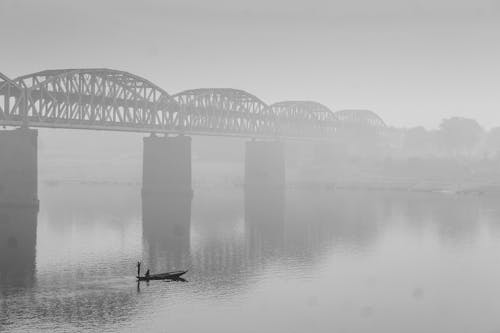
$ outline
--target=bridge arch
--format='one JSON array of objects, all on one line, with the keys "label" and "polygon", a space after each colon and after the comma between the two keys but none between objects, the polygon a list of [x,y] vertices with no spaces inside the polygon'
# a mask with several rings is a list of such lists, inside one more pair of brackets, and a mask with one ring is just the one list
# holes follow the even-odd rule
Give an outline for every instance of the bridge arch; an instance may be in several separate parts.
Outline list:
[{"label": "bridge arch", "polygon": [[320,103],[312,101],[282,101],[271,105],[271,107],[279,119],[280,123],[281,131],[290,132],[298,131],[307,132],[306,134],[317,135],[319,130],[323,134],[333,134],[337,125],[338,120],[333,111],[324,105]]},{"label": "bridge arch", "polygon": [[342,110],[335,112],[335,116],[337,117],[340,122],[340,127],[348,127],[367,128],[382,129],[387,127],[385,123],[380,116],[379,116],[374,112],[369,110],[359,109],[350,109],[348,110]]},{"label": "bridge arch", "polygon": [[19,113],[19,109],[21,104],[24,97],[19,86],[11,79],[4,74],[0,72],[0,120],[5,121],[11,114],[15,113]]},{"label": "bridge arch", "polygon": [[338,119],[334,114],[334,112],[324,105],[320,103],[312,101],[285,101],[272,104],[271,107],[278,116],[278,117],[304,119],[302,120],[321,121],[335,121]]},{"label": "bridge arch", "polygon": [[175,130],[179,109],[177,104],[168,93],[156,85],[145,79],[127,72],[108,69],[59,69],[39,72],[19,77],[14,80],[20,87],[26,89],[28,98],[27,112],[30,123],[49,124],[57,127],[58,123],[64,122],[66,126],[75,127],[105,128],[123,130],[138,129],[146,127],[150,130]]},{"label": "bridge arch", "polygon": [[6,85],[8,85],[17,86],[15,82],[4,74],[0,72],[0,90]]},{"label": "bridge arch", "polygon": [[225,135],[268,138],[284,137],[295,138],[308,137],[313,138],[325,136],[335,132],[339,121],[337,116],[324,105],[311,101],[290,101],[277,103],[270,106],[254,95],[242,90],[226,88],[193,89],[184,91],[172,96],[160,87],[145,79],[127,72],[103,68],[91,68],[87,69],[59,69],[43,71],[22,76],[13,80],[0,73],[0,120],[2,125],[17,126],[24,124],[35,127],[51,127],[113,130],[141,132],[188,133],[194,134]]},{"label": "bridge arch", "polygon": [[277,120],[273,111],[267,104],[254,95],[242,90],[227,88],[202,88],[198,89],[187,90],[172,96],[180,106],[184,121],[185,128],[188,130],[204,131],[208,129],[216,129],[217,131],[239,133],[243,135],[248,135],[248,133],[254,133],[258,135],[275,135],[277,127]]},{"label": "bridge arch", "polygon": [[[111,94],[110,90],[115,85],[122,87],[129,93],[131,98],[156,102],[164,100],[171,100],[171,96],[163,89],[144,78],[127,72],[110,69],[91,68],[89,69],[65,69],[47,70],[22,76],[15,79],[15,82],[21,87],[33,90],[42,89],[53,89],[53,91],[70,91],[78,88],[79,92],[87,90],[88,93]],[[91,81],[99,81],[103,86],[90,86]],[[91,88],[99,88],[100,90],[91,92]],[[80,81],[76,82],[68,81],[69,80],[79,79]],[[74,85],[78,82],[81,86]],[[62,83],[67,83],[67,85],[62,85]]]}]

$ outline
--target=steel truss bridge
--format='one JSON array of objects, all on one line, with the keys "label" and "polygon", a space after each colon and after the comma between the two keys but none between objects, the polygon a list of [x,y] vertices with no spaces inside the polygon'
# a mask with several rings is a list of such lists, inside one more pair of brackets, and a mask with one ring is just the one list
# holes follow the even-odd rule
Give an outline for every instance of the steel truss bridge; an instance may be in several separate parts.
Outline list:
[{"label": "steel truss bridge", "polygon": [[236,136],[262,138],[321,139],[334,137],[344,130],[383,130],[386,126],[382,119],[373,112],[365,110],[347,110],[335,112],[320,103],[309,101],[287,101],[269,105],[250,93],[241,90],[213,88],[188,90],[172,95],[146,79],[126,72],[107,69],[63,69],[59,70],[48,70],[11,79],[0,73],[0,126],[19,126],[84,129],[202,135]]}]

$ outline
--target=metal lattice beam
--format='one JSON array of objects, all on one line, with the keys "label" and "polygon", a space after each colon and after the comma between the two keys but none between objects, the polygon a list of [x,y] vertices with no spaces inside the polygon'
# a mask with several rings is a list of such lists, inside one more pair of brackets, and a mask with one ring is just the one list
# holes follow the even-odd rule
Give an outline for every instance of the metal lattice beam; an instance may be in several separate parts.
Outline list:
[{"label": "metal lattice beam", "polygon": [[310,101],[291,101],[276,103],[270,106],[255,96],[245,91],[227,88],[187,90],[172,96],[148,80],[126,72],[107,69],[63,69],[59,70],[48,70],[23,76],[13,80],[0,73],[0,125],[46,127],[74,128],[147,132],[179,133],[209,135],[224,135],[269,138],[324,138],[335,136],[340,128],[385,128],[385,123],[374,112],[363,110],[346,110],[334,113],[324,105]]},{"label": "metal lattice beam", "polygon": [[243,135],[266,136],[277,136],[279,123],[272,109],[265,103],[253,95],[241,90],[222,88],[211,89],[197,89],[184,91],[173,96],[181,108],[184,119],[183,124],[188,131],[216,131],[222,133],[239,133]]},{"label": "metal lattice beam", "polygon": [[13,114],[21,114],[21,108],[25,101],[25,94],[23,94],[23,90],[12,80],[8,77],[2,73],[0,73],[0,123],[4,123],[8,121]]},{"label": "metal lattice beam", "polygon": [[282,134],[300,133],[305,136],[317,135],[324,136],[333,136],[335,133],[338,126],[338,119],[330,109],[322,104],[311,101],[283,101],[271,105],[271,107],[280,120],[280,130]]},{"label": "metal lattice beam", "polygon": [[[179,107],[169,94],[157,86],[146,80],[126,72],[104,69],[70,69],[45,71],[20,77],[13,80],[26,91],[26,110],[28,122],[31,126],[103,129],[131,131],[174,131],[178,130]],[[18,109],[19,113],[10,114],[9,121],[14,122],[22,120],[22,113]]]},{"label": "metal lattice beam", "polygon": [[359,110],[356,109],[352,110],[342,110],[335,112],[335,116],[339,119],[341,127],[347,127],[370,128],[377,128],[379,129],[387,127],[385,123],[377,114],[372,111],[368,110]]}]

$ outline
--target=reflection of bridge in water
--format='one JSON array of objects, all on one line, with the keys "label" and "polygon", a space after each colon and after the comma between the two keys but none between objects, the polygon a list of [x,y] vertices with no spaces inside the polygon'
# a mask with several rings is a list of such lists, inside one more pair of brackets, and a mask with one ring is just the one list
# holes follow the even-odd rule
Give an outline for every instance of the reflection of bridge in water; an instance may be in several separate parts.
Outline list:
[{"label": "reflection of bridge in water", "polygon": [[[375,245],[390,224],[406,221],[408,229],[433,228],[445,242],[470,242],[472,237],[479,234],[483,225],[498,229],[498,212],[496,199],[446,196],[422,193],[374,193],[358,191],[292,191],[285,192],[246,192],[232,191],[222,194],[216,191],[199,192],[192,205],[190,197],[174,196],[163,201],[143,202],[142,241],[145,264],[155,271],[190,266],[189,283],[185,288],[204,295],[235,294],[252,286],[258,275],[264,274],[275,265],[282,267],[290,265],[291,273],[297,274],[297,268],[314,271],[321,260],[329,253],[347,251],[362,255],[365,250]],[[74,292],[82,285],[72,286],[61,276],[57,282],[51,281],[61,275],[61,270],[40,274],[44,267],[38,267],[35,274],[36,240],[36,210],[0,208],[0,242],[13,246],[10,252],[1,247],[0,262],[12,264],[11,256],[17,251],[24,253],[8,271],[0,270],[0,291],[4,305],[0,317],[15,318],[17,314],[8,309],[10,304],[26,302],[25,306],[45,320],[58,322],[87,321],[102,325],[108,319],[127,320],[136,313],[155,305],[151,300],[136,297],[130,282],[133,277],[134,262],[124,263],[110,257],[80,268],[97,273],[106,266],[111,271],[105,278],[115,279],[111,288],[94,287],[96,280],[87,281],[92,275],[72,276],[89,285],[89,290]],[[86,203],[80,196],[68,201],[65,205],[76,207],[79,201],[83,201],[82,205],[100,211],[97,215],[84,215],[83,225],[99,216],[112,216],[111,209],[121,216],[120,204],[96,206],[109,192]],[[45,297],[19,297],[23,292],[18,288],[9,290],[8,285],[32,287],[44,290],[62,288],[67,295],[57,298]],[[68,219],[66,214],[48,214],[51,223],[60,226]],[[132,205],[137,196],[125,195],[119,198],[127,205]],[[67,192],[61,189],[51,189],[61,195]],[[59,205],[55,204],[48,210],[59,210]],[[122,223],[116,223],[117,235]],[[128,214],[137,214],[135,208]],[[242,228],[233,228],[241,222]],[[140,231],[133,236],[140,238]]]},{"label": "reflection of bridge in water", "polygon": [[[333,254],[362,256],[369,253],[395,224],[406,231],[419,233],[433,231],[442,244],[468,244],[479,236],[483,227],[494,228],[498,233],[500,229],[496,222],[497,216],[488,217],[492,212],[498,215],[497,198],[458,197],[427,193],[353,191],[298,191],[292,190],[285,193],[245,191],[243,229],[234,229],[236,222],[228,223],[220,222],[225,219],[238,220],[239,216],[227,213],[225,207],[237,204],[241,197],[228,195],[220,204],[215,203],[206,192],[193,209],[192,219],[198,220],[194,226],[183,206],[179,211],[172,205],[173,210],[164,216],[156,215],[155,220],[143,221],[145,252],[149,255],[148,264],[158,271],[191,267],[189,276],[198,292],[214,295],[221,293],[233,294],[242,289],[248,289],[257,278],[275,267],[289,267],[291,275],[317,270],[319,263]],[[233,237],[228,237],[226,229],[233,228]],[[182,219],[177,215],[181,210],[185,212]],[[185,233],[195,233],[194,238]]]},{"label": "reflection of bridge in water", "polygon": [[253,138],[246,146],[246,183],[259,182],[271,182],[278,186],[283,186],[285,170],[283,140],[298,140],[318,142],[341,142],[366,133],[379,134],[386,128],[384,123],[374,112],[363,110],[347,110],[334,112],[320,103],[309,101],[286,101],[269,105],[250,93],[234,89],[194,89],[171,95],[156,85],[145,79],[129,73],[106,69],[69,69],[65,70],[49,70],[22,76],[13,80],[0,73],[0,126],[22,126],[20,130],[0,132],[0,203],[37,204],[37,131],[32,129],[38,127],[138,132],[152,133],[151,137],[144,138],[144,173],[143,184],[144,192],[151,195],[172,190],[183,193],[191,191],[191,138],[187,135],[209,135]]}]

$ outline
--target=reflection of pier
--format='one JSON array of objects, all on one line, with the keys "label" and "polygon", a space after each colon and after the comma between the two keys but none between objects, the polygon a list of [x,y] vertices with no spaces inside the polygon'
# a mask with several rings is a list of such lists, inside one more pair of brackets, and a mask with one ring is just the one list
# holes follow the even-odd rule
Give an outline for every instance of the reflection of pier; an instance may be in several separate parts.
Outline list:
[{"label": "reflection of pier", "polygon": [[158,137],[153,135],[144,139],[143,166],[142,207],[143,227],[143,237],[147,246],[150,258],[146,264],[153,272],[163,272],[169,270],[185,269],[188,265],[190,244],[191,205],[193,193],[191,181],[191,138],[186,136],[170,137]]},{"label": "reflection of pier", "polygon": [[375,246],[389,225],[401,221],[411,222],[410,228],[433,227],[444,237],[460,241],[461,236],[475,234],[470,230],[476,228],[480,202],[476,199],[414,193],[388,192],[348,191],[260,190],[246,188],[244,192],[233,190],[197,190],[193,205],[192,222],[190,209],[191,201],[178,195],[165,197],[158,201],[148,201],[143,197],[143,235],[147,262],[154,272],[174,269],[191,268],[186,278],[193,283],[193,288],[203,292],[231,292],[246,288],[257,275],[264,274],[276,266],[296,272],[313,270],[324,257],[334,252],[362,255]]},{"label": "reflection of pier", "polygon": [[284,220],[285,198],[285,192],[283,188],[265,189],[251,189],[247,187],[245,191],[245,223],[246,237],[248,244],[250,253],[252,257],[268,257],[277,254],[276,251],[283,250],[284,240]]},{"label": "reflection of pier", "polygon": [[244,198],[241,192],[230,191],[223,196],[201,191],[196,197],[196,209],[197,217],[203,225],[198,227],[197,235],[203,235],[194,245],[191,241],[191,196],[178,193],[162,193],[161,195],[147,196],[143,193],[143,240],[146,265],[154,272],[191,268],[186,279],[201,282],[208,289],[225,290],[246,284],[249,278],[259,272],[255,269],[272,259],[278,259],[280,251],[283,247],[284,190],[270,191],[245,191],[244,195],[245,209],[243,234],[240,235],[236,226],[240,221],[242,210],[236,212],[227,207],[241,207],[237,202]]},{"label": "reflection of pier", "polygon": [[[89,257],[87,250],[97,254],[110,243],[120,238],[129,223],[131,214],[135,214],[136,195],[121,190],[119,194],[103,187],[95,192],[92,187],[79,187],[78,190],[68,185],[48,190],[44,189],[40,215],[36,207],[0,206],[0,332],[3,323],[15,323],[25,321],[28,309],[35,323],[33,327],[50,323],[59,323],[61,331],[77,331],[82,329],[73,325],[77,322],[83,325],[105,325],[110,319],[123,321],[131,317],[138,308],[142,309],[145,304],[138,304],[129,267],[119,260],[111,250],[109,258],[105,256],[98,260],[85,260]],[[63,237],[69,236],[68,230],[74,230],[76,240],[82,240],[83,247],[63,241]],[[93,242],[90,237],[96,235],[91,231],[96,225],[109,232],[100,234],[98,242]],[[125,257],[132,258],[135,253],[130,243],[125,245],[126,250]],[[38,223],[44,231],[37,233],[37,218],[39,214]],[[67,256],[68,249],[72,250],[71,256]],[[116,239],[107,237],[116,234]]]},{"label": "reflection of pier", "polygon": [[0,283],[28,286],[33,283],[35,270],[36,244],[36,236],[38,207],[26,207],[0,206]]},{"label": "reflection of pier", "polygon": [[156,194],[152,196],[143,193],[142,201],[143,221],[143,242],[147,249],[148,258],[146,264],[154,272],[160,272],[172,270],[189,268],[190,241],[191,209],[192,194],[168,193]]}]

